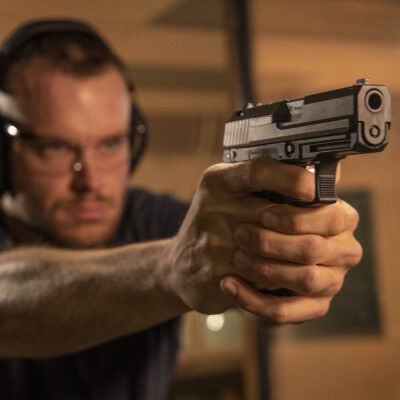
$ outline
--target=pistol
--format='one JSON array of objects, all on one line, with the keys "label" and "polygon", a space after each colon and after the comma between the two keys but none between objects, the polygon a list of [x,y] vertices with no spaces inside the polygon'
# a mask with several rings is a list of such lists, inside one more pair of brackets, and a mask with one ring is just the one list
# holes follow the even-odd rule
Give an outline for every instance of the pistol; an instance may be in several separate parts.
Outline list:
[{"label": "pistol", "polygon": [[264,192],[260,195],[274,201],[303,206],[311,206],[321,203],[334,203],[336,199],[336,172],[338,161],[349,155],[383,151],[388,142],[391,119],[391,104],[390,95],[386,86],[371,84],[368,79],[360,79],[352,86],[310,95],[297,99],[280,101],[268,104],[254,106],[251,102],[243,109],[235,113],[225,125],[223,144],[223,162],[235,162],[249,160],[263,156],[302,166],[315,166],[316,199],[309,203],[298,202],[294,199],[275,194]]}]

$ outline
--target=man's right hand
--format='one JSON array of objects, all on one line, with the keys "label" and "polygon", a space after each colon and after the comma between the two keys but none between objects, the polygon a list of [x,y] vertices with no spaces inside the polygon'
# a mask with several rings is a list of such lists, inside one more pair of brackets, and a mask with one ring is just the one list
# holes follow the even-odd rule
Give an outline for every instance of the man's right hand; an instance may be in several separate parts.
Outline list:
[{"label": "man's right hand", "polygon": [[[361,259],[361,247],[353,236],[358,220],[357,211],[340,199],[336,204],[311,208],[300,208],[283,204],[278,204],[253,196],[254,191],[272,191],[304,201],[312,201],[315,192],[314,174],[300,167],[286,164],[269,159],[260,158],[253,161],[233,164],[218,164],[205,171],[181,229],[168,250],[166,284],[189,307],[203,313],[212,314],[219,313],[234,305],[254,314],[272,323],[300,322],[322,316],[327,312],[331,299],[340,289],[347,271]],[[279,297],[269,294],[263,294],[259,289],[273,289],[286,288],[298,293],[291,297]]]}]

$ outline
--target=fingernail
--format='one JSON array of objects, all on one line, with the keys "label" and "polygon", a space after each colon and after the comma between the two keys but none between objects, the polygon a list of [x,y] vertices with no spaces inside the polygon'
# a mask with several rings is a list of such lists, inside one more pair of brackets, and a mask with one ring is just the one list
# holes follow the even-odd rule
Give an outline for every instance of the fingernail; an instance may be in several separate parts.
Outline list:
[{"label": "fingernail", "polygon": [[237,292],[237,288],[235,284],[232,283],[234,282],[228,281],[222,283],[222,288],[223,286],[224,291],[228,292],[228,294],[232,296],[236,296]]},{"label": "fingernail", "polygon": [[236,241],[240,246],[240,244],[244,245],[248,244],[250,240],[250,236],[248,231],[245,228],[241,227],[237,229],[234,236],[235,236]]},{"label": "fingernail", "polygon": [[239,251],[236,252],[233,262],[234,260],[234,265],[235,265],[240,268],[246,268],[250,267],[251,263],[251,259],[243,252],[239,250]]},{"label": "fingernail", "polygon": [[279,216],[275,213],[269,210],[267,210],[262,214],[261,221],[262,225],[267,228],[275,228],[279,226],[280,220]]}]

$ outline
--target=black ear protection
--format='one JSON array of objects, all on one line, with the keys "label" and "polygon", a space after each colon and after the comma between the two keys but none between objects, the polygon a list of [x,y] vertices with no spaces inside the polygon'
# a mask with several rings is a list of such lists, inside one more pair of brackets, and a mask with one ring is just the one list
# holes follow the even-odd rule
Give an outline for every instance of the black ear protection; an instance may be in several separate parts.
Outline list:
[{"label": "black ear protection", "polygon": [[[34,38],[44,35],[54,33],[79,33],[87,35],[99,42],[109,50],[118,61],[119,59],[100,35],[88,24],[77,20],[35,20],[24,24],[12,33],[4,42],[0,49],[0,90],[4,92],[4,82],[6,78],[8,69],[13,62],[16,54],[23,46]],[[131,161],[130,170],[133,171],[138,164],[146,148],[148,131],[146,123],[139,110],[134,104],[132,104],[131,111],[130,133],[131,153]],[[6,172],[7,164],[6,159],[8,138],[9,134],[6,131],[7,120],[0,113],[0,194],[4,192],[7,188],[7,181]],[[124,76],[129,91],[133,92],[133,84]]]}]

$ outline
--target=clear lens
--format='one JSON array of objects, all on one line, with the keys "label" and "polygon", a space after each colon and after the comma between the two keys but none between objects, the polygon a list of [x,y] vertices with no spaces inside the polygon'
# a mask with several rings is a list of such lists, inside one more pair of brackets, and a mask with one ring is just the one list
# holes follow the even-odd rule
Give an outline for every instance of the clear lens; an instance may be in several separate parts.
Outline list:
[{"label": "clear lens", "polygon": [[14,147],[21,158],[22,156],[32,170],[51,175],[56,175],[63,174],[74,171],[73,165],[78,162],[82,165],[82,169],[90,165],[90,167],[100,171],[107,171],[129,160],[129,141],[128,136],[124,135],[101,141],[92,146],[83,148],[76,146],[57,140],[51,140],[38,137],[25,138],[17,136],[14,140],[17,142]]}]

